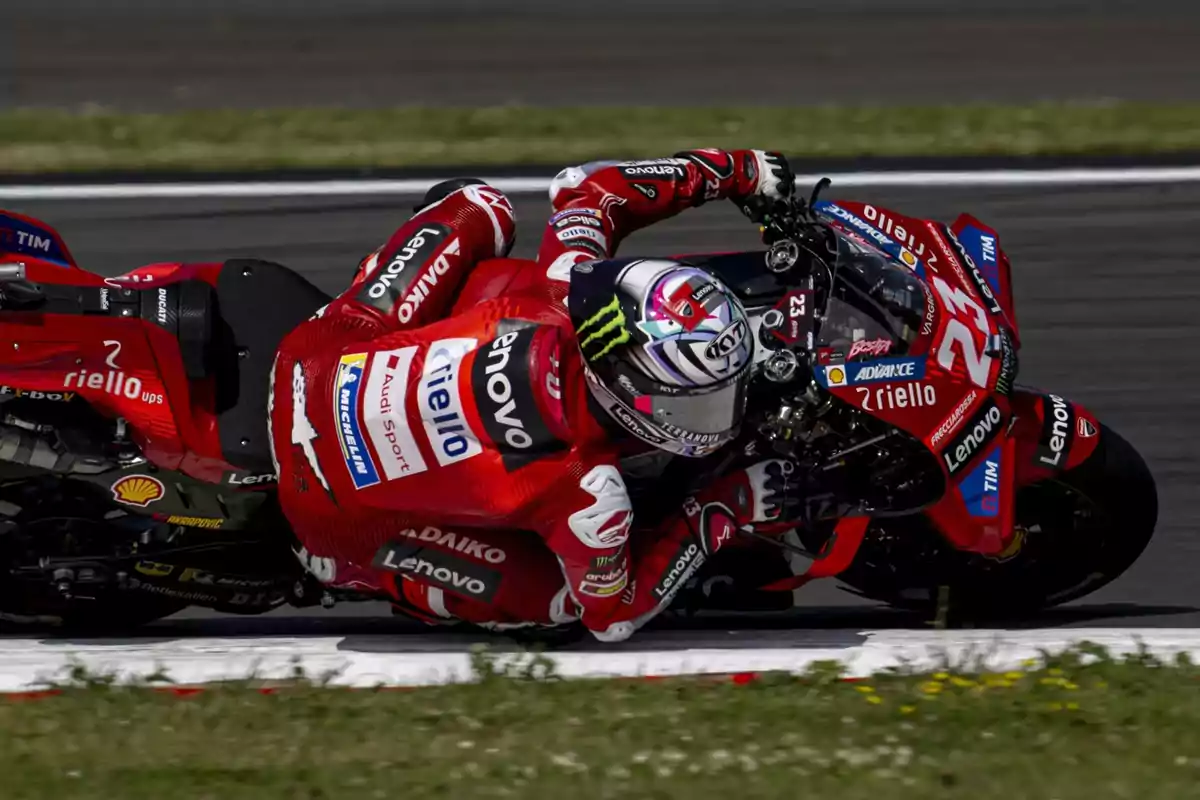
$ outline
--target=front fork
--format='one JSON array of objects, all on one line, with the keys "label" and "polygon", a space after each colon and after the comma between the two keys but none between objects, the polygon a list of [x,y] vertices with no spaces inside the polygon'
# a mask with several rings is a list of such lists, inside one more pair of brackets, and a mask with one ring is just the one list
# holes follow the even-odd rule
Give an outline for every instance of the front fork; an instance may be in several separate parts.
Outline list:
[{"label": "front fork", "polygon": [[[1092,412],[1057,395],[1018,387],[1010,396],[1010,425],[978,456],[975,464],[961,473],[942,498],[923,512],[933,525],[956,548],[1002,560],[1019,551],[1024,532],[1015,518],[1016,494],[1021,488],[1075,468],[1091,457],[1098,443],[1099,423]],[[761,587],[766,590],[791,591],[817,578],[837,576],[853,562],[870,524],[869,516],[840,518],[830,539],[804,574]]]}]

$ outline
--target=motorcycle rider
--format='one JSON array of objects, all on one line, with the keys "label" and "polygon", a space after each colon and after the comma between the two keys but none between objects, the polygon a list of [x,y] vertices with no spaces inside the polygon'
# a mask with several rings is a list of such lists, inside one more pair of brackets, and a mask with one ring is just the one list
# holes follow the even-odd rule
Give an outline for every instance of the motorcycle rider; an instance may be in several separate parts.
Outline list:
[{"label": "motorcycle rider", "polygon": [[628,233],[711,200],[728,197],[744,209],[791,194],[795,177],[779,153],[706,149],[683,152],[672,158],[569,168],[554,178],[550,192],[553,209],[537,258],[538,269],[496,297],[445,318],[468,272],[482,259],[508,255],[515,232],[515,209],[502,193],[478,180],[462,180],[432,188],[425,206],[361,264],[350,288],[284,339],[272,373],[270,433],[280,479],[279,500],[300,541],[305,566],[328,585],[388,593],[403,611],[430,622],[458,620],[490,626],[549,625],[579,620],[601,641],[621,641],[665,607],[704,561],[732,539],[737,528],[778,518],[791,464],[772,459],[733,474],[687,499],[683,508],[650,531],[638,526],[618,463],[623,442],[633,441],[681,456],[706,456],[737,436],[754,347],[742,303],[721,282],[698,268],[663,259],[608,261]]}]

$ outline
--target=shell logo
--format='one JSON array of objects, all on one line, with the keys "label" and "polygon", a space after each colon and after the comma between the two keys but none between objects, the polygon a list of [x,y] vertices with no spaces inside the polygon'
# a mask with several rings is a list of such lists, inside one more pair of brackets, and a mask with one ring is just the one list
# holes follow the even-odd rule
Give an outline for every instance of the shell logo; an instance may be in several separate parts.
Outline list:
[{"label": "shell logo", "polygon": [[826,377],[828,385],[832,387],[837,386],[844,386],[846,383],[846,372],[844,366],[830,366],[826,368]]},{"label": "shell logo", "polygon": [[158,480],[152,477],[144,475],[130,475],[121,479],[111,487],[114,498],[117,502],[144,508],[164,497],[165,493],[164,485]]},{"label": "shell logo", "polygon": [[914,270],[918,267],[918,262],[916,256],[911,251],[906,248],[901,248],[900,251],[899,259],[904,265],[910,269]]}]

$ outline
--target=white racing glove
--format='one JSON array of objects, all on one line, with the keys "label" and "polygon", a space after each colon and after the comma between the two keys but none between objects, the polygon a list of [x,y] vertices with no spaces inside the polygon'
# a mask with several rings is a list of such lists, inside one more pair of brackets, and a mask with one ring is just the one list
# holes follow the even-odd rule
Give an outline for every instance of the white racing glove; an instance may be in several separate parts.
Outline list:
[{"label": "white racing glove", "polygon": [[782,154],[773,151],[751,150],[755,157],[758,173],[758,181],[755,191],[756,195],[765,199],[778,201],[789,197],[793,194],[795,186],[795,177],[786,159]]}]

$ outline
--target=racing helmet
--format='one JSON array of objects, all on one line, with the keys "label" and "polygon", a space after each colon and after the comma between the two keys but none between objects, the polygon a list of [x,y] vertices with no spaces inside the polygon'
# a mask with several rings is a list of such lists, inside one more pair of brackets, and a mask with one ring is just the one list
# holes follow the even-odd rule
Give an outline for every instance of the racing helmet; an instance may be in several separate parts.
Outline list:
[{"label": "racing helmet", "polygon": [[666,259],[619,259],[582,262],[573,266],[567,303],[583,360],[586,381],[592,397],[622,429],[658,449],[687,457],[701,457],[712,453],[737,436],[745,409],[754,345],[746,312],[738,298],[717,278],[699,267]]}]

